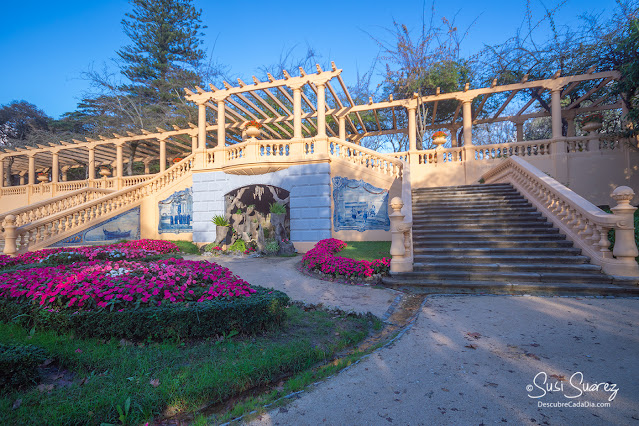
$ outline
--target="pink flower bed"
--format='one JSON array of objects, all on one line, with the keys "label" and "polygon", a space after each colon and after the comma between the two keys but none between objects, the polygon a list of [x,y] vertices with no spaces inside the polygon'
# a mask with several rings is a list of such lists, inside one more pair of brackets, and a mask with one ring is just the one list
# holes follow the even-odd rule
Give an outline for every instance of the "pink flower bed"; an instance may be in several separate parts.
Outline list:
[{"label": "pink flower bed", "polygon": [[304,256],[302,262],[304,268],[310,271],[319,271],[327,275],[362,278],[369,277],[377,273],[383,273],[387,272],[390,266],[390,258],[378,259],[372,262],[364,260],[355,260],[336,256],[334,255],[348,245],[343,241],[331,238],[319,241],[314,248],[308,251]]},{"label": "pink flower bed", "polygon": [[134,240],[116,244],[97,246],[91,246],[68,248],[55,248],[47,249],[21,254],[15,257],[11,257],[6,255],[0,255],[0,268],[22,264],[30,264],[40,262],[52,254],[63,253],[78,253],[84,256],[88,261],[103,258],[108,255],[129,259],[142,259],[148,256],[178,252],[179,250],[178,246],[172,242],[159,240],[141,239],[143,240]]},{"label": "pink flower bed", "polygon": [[16,271],[3,274],[0,286],[0,297],[23,301],[29,301],[47,308],[70,308],[74,310],[113,309],[136,308],[140,306],[159,306],[165,303],[190,302],[201,302],[218,298],[247,297],[256,292],[248,283],[232,274],[230,270],[214,263],[172,259],[151,262],[121,261],[93,261]]}]

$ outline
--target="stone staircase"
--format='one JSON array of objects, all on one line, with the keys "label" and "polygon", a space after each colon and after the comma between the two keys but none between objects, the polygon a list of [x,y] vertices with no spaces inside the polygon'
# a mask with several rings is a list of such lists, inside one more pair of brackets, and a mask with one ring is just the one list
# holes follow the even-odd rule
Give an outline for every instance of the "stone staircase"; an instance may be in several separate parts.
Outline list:
[{"label": "stone staircase", "polygon": [[589,259],[536,210],[515,188],[508,184],[462,186],[416,189],[412,191],[413,205],[414,271],[392,275],[384,280],[385,285],[398,288],[410,288],[428,292],[451,293],[530,293],[639,294],[639,288],[620,284],[602,272],[601,267],[589,263]]}]

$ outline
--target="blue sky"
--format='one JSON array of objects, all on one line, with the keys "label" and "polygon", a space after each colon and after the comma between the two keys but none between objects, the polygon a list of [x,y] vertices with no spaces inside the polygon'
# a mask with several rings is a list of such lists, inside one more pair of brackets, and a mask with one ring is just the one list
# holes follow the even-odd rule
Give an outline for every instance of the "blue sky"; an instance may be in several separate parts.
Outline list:
[{"label": "blue sky", "polygon": [[[393,20],[406,24],[409,29],[418,30],[421,26],[424,1],[410,0],[390,1],[372,0],[364,2],[343,0],[305,1],[265,1],[221,2],[195,0],[195,5],[203,10],[202,20],[206,26],[205,48],[217,62],[230,66],[231,75],[246,78],[258,73],[261,66],[276,63],[283,52],[293,48],[300,57],[309,44],[326,61],[334,60],[338,67],[344,69],[343,76],[347,84],[355,81],[357,71],[366,72],[379,49],[369,34],[388,39],[386,29],[392,26]],[[62,0],[58,2],[21,0],[3,4],[3,23],[0,29],[0,51],[5,59],[0,69],[0,106],[21,98],[35,104],[53,117],[74,109],[78,101],[90,85],[81,75],[92,66],[99,68],[117,55],[116,51],[130,42],[122,31],[121,20],[131,8],[126,0]],[[464,53],[475,53],[486,44],[499,43],[512,35],[521,24],[526,2],[522,0],[466,1],[443,2],[436,4],[436,16],[456,19],[459,29],[465,29],[476,19],[463,46]],[[559,25],[579,25],[578,16],[586,12],[610,14],[615,6],[614,0],[568,0],[557,16]],[[536,20],[542,17],[543,9],[539,1],[531,0]],[[425,2],[428,10],[431,3]]]}]

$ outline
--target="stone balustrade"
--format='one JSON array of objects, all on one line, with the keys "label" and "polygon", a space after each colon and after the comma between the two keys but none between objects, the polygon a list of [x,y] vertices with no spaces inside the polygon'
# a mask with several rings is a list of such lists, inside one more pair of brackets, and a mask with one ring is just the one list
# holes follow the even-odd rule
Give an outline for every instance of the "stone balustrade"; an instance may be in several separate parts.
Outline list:
[{"label": "stone balustrade", "polygon": [[194,160],[194,155],[190,155],[168,169],[150,179],[119,191],[108,194],[94,200],[77,205],[47,216],[41,217],[22,226],[18,225],[18,220],[15,214],[9,214],[4,217],[3,223],[5,244],[4,249],[5,254],[13,255],[30,250],[36,250],[46,247],[53,241],[57,241],[77,233],[96,220],[106,219],[114,215],[139,205],[144,198],[161,190],[186,174],[192,171]]},{"label": "stone balustrade", "polygon": [[[634,237],[634,222],[633,215],[636,208],[629,205],[635,193],[630,187],[621,186],[614,190],[610,196],[618,203],[612,208],[613,214],[608,214],[557,181],[519,157],[511,157],[482,176],[486,183],[510,183],[526,197],[578,247],[582,249],[583,254],[591,258],[591,262],[601,266],[607,274],[619,276],[639,277],[639,266],[634,258],[639,254]],[[614,252],[609,250],[608,231],[614,228],[616,237]]]}]

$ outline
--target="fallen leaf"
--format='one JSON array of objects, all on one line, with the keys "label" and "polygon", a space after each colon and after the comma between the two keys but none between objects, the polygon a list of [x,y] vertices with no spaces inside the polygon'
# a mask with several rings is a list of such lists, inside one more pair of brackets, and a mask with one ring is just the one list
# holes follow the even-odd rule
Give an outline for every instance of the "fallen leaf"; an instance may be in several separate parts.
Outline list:
[{"label": "fallen leaf", "polygon": [[473,344],[470,344],[465,346],[467,348],[473,349],[477,349],[477,346]]},{"label": "fallen leaf", "polygon": [[553,374],[549,377],[556,379],[556,380],[561,382],[566,381],[566,379],[564,375],[559,375]]},{"label": "fallen leaf", "polygon": [[467,332],[466,335],[472,338],[477,339],[481,338],[482,337],[480,333],[475,332],[471,333],[472,332]]},{"label": "fallen leaf", "polygon": [[540,358],[536,355],[532,353],[526,353],[525,355],[530,358],[532,358],[536,360],[540,360]]},{"label": "fallen leaf", "polygon": [[532,343],[528,346],[535,347],[539,347],[540,345],[536,343]]},{"label": "fallen leaf", "polygon": [[13,404],[12,408],[15,410],[19,408],[22,402],[22,399],[16,399]]},{"label": "fallen leaf", "polygon": [[487,386],[495,387],[498,387],[498,384],[490,382],[489,383],[488,381]]},{"label": "fallen leaf", "polygon": [[442,388],[441,387],[442,391],[448,392],[450,391],[446,388]]},{"label": "fallen leaf", "polygon": [[159,379],[152,379],[150,382],[150,383],[153,387],[157,387],[161,384],[160,383]]}]

